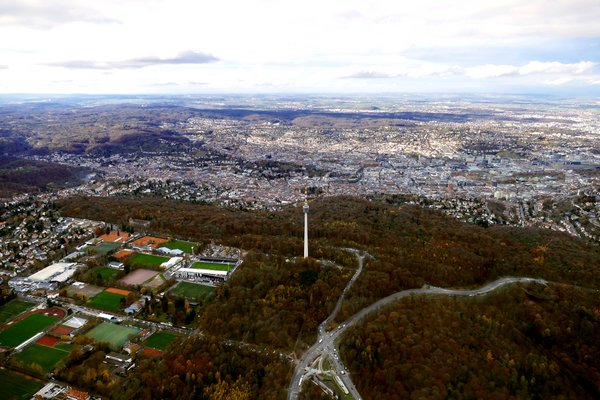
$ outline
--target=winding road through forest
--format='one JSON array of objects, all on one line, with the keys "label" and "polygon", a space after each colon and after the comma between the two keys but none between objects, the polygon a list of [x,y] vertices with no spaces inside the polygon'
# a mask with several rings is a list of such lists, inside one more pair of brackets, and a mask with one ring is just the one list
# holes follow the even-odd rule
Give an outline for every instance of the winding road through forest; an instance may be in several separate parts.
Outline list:
[{"label": "winding road through forest", "polygon": [[341,324],[335,329],[329,332],[325,331],[326,326],[334,320],[341,306],[345,295],[362,271],[365,255],[360,253],[356,250],[350,250],[357,255],[359,265],[357,270],[343,291],[334,309],[328,318],[319,325],[319,331],[317,343],[310,347],[298,361],[288,389],[288,400],[294,400],[298,398],[304,380],[322,372],[311,367],[321,358],[328,358],[336,376],[341,380],[348,391],[357,400],[362,398],[354,385],[337,353],[337,341],[346,331],[364,319],[370,314],[388,305],[406,297],[421,295],[440,295],[458,297],[470,297],[486,295],[506,285],[521,283],[537,283],[547,285],[547,280],[524,277],[506,277],[498,279],[478,289],[449,289],[426,285],[421,288],[404,290],[381,299],[360,311]]}]

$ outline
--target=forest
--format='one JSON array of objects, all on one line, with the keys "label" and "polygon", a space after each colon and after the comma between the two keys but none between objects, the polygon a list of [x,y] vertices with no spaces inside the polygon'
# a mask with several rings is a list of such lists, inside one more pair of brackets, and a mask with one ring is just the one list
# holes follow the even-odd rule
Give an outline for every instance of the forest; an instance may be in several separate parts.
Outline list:
[{"label": "forest", "polygon": [[591,399],[600,397],[600,309],[598,305],[598,294],[566,286],[544,286],[535,284],[509,287],[489,296],[478,298],[454,298],[430,296],[420,296],[405,299],[371,316],[344,337],[341,346],[342,355],[362,396],[366,399],[472,399],[476,398],[495,399]]},{"label": "forest", "polygon": [[[408,204],[392,204],[384,200],[343,197],[318,199],[310,203],[310,252],[313,257],[306,260],[293,258],[302,254],[302,213],[300,207],[290,207],[277,212],[253,211],[151,198],[106,198],[74,197],[59,201],[56,206],[61,215],[107,221],[126,227],[130,218],[150,220],[149,233],[159,233],[204,243],[213,242],[243,248],[250,253],[226,285],[221,286],[199,316],[199,327],[210,343],[213,337],[238,340],[267,349],[300,354],[315,340],[317,325],[327,316],[356,266],[356,257],[340,248],[351,247],[366,251],[372,256],[347,296],[337,321],[341,322],[365,306],[392,293],[426,284],[450,287],[474,287],[502,276],[528,276],[599,289],[600,248],[560,233],[503,226],[483,227],[462,223],[439,212]],[[579,386],[583,397],[590,396],[590,386],[597,385],[597,343],[591,343],[598,333],[598,305],[580,292],[547,292],[526,288],[520,288],[487,298],[471,299],[416,298],[399,303],[400,311],[381,317],[354,331],[343,339],[343,357],[355,377],[368,368],[372,371],[357,383],[365,398],[394,398],[393,393],[409,393],[415,398],[535,398],[534,393],[564,393]],[[239,350],[225,351],[215,338],[212,347],[196,337],[184,343],[191,353],[167,352],[164,362],[145,360],[131,382],[153,381],[154,385],[128,384],[127,393],[137,392],[140,398],[206,396],[216,383],[222,393],[250,393],[250,398],[281,398],[291,371],[289,364],[278,365],[277,372],[239,358]],[[276,375],[268,385],[247,377],[268,372]],[[220,384],[215,371],[232,368],[237,370]],[[189,364],[196,375],[189,379],[178,366]],[[343,268],[327,267],[315,259],[331,259]],[[393,368],[387,362],[403,356],[410,357]],[[494,320],[490,329],[487,318]]]},{"label": "forest", "polygon": [[86,169],[73,167],[52,163],[39,161],[35,161],[6,156],[0,156],[0,198],[7,198],[17,194],[28,192],[38,192],[53,188],[63,187],[67,184],[75,184],[80,183],[86,172]]}]

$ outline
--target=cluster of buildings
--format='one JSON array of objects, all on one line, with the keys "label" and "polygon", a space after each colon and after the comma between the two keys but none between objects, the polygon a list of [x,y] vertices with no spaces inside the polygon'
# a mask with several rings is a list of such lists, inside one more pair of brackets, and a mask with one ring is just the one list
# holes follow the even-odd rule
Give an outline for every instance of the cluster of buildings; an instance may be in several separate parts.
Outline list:
[{"label": "cluster of buildings", "polygon": [[49,199],[23,197],[5,202],[0,209],[0,232],[0,271],[12,275],[30,268],[34,268],[44,264],[50,260],[64,257],[72,246],[92,236],[94,229],[104,223],[71,218],[60,217],[51,206]]}]

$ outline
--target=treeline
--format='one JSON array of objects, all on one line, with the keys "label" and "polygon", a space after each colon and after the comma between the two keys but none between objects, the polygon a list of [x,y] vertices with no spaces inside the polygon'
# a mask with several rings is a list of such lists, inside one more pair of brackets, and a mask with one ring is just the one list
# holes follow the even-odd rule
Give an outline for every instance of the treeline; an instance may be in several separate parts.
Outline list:
[{"label": "treeline", "polygon": [[453,399],[481,398],[490,399],[562,399],[566,398],[591,399],[600,397],[600,343],[597,339],[600,334],[600,310],[597,304],[597,294],[565,287],[528,285],[504,289],[500,293],[480,298],[454,298],[427,296],[408,298],[386,308],[351,331],[344,337],[341,346],[341,353],[362,396],[366,399],[403,399],[408,398]]}]

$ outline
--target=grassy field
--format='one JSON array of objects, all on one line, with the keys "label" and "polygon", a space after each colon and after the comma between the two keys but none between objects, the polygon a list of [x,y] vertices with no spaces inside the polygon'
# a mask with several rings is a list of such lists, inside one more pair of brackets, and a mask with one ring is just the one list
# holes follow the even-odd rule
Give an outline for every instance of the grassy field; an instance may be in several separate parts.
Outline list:
[{"label": "grassy field", "polygon": [[0,345],[4,346],[13,347],[17,346],[49,326],[58,321],[57,317],[43,315],[35,313],[30,315],[26,318],[18,322],[6,329],[0,332]]},{"label": "grassy field", "polygon": [[192,254],[192,248],[197,250],[198,249],[198,245],[199,244],[185,241],[174,240],[174,239],[160,246],[165,247],[171,249],[177,249],[181,250],[186,253],[191,254]]},{"label": "grassy field", "polygon": [[107,281],[111,279],[120,272],[119,270],[109,267],[98,267],[93,270],[94,274],[100,274],[101,276],[103,281]]},{"label": "grassy field", "polygon": [[54,345],[54,349],[64,350],[69,352],[71,351],[73,347],[71,344],[66,343],[62,342],[64,343],[60,343],[55,346]]},{"label": "grassy field", "polygon": [[18,315],[24,311],[30,308],[35,304],[15,299],[14,299],[3,305],[0,308],[0,325],[11,320]]},{"label": "grassy field", "polygon": [[121,308],[121,300],[124,296],[114,293],[104,291],[98,294],[89,300],[87,304],[91,306],[106,310],[117,310]]},{"label": "grassy field", "polygon": [[102,255],[108,254],[109,252],[113,251],[122,245],[121,243],[103,242],[93,247],[89,247],[84,250],[88,251],[88,252],[93,250],[96,253]]},{"label": "grassy field", "polygon": [[171,343],[179,336],[173,333],[164,331],[160,331],[153,334],[147,339],[143,343],[145,346],[160,350],[163,350],[171,344]]},{"label": "grassy field", "polygon": [[223,271],[228,271],[232,269],[234,265],[230,264],[211,263],[207,262],[194,262],[191,266],[191,268],[198,269],[218,270]]},{"label": "grassy field", "polygon": [[171,289],[169,293],[175,295],[197,301],[210,295],[214,292],[215,288],[214,287],[186,282],[180,282],[178,285]]},{"label": "grassy field", "polygon": [[135,327],[113,324],[108,322],[104,322],[89,331],[86,335],[87,336],[92,338],[99,342],[108,342],[112,348],[117,349],[121,347],[128,340],[130,335],[137,335],[140,331],[140,329]]},{"label": "grassy field", "polygon": [[158,266],[163,263],[169,260],[169,257],[165,257],[148,254],[138,253],[130,257],[128,261],[132,264],[139,265],[149,265]]},{"label": "grassy field", "polygon": [[25,367],[29,367],[33,363],[38,364],[42,369],[43,374],[51,371],[58,363],[69,355],[70,351],[71,350],[49,347],[37,344],[34,344],[27,347],[22,351],[15,355],[15,360],[22,362]]},{"label": "grassy field", "polygon": [[23,400],[32,398],[34,394],[44,386],[42,383],[33,380],[21,374],[15,373],[4,369],[0,371],[0,381],[2,389],[2,398],[8,400]]}]

